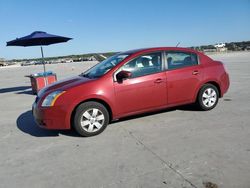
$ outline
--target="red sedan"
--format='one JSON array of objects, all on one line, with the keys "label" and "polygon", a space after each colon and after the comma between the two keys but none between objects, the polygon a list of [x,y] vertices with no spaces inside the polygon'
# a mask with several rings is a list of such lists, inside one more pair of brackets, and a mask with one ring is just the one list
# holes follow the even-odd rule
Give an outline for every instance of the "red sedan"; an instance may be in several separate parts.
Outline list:
[{"label": "red sedan", "polygon": [[101,133],[112,120],[131,115],[158,110],[179,105],[194,103],[202,110],[211,110],[217,105],[218,99],[222,97],[227,91],[229,87],[229,76],[221,62],[213,60],[202,53],[190,49],[182,48],[163,47],[159,48],[153,48],[134,50],[119,53],[111,57],[96,65],[80,75],[63,81],[54,83],[40,91],[33,105],[33,115],[38,125],[43,128],[50,129],[67,129],[74,128],[81,136],[92,136]]}]

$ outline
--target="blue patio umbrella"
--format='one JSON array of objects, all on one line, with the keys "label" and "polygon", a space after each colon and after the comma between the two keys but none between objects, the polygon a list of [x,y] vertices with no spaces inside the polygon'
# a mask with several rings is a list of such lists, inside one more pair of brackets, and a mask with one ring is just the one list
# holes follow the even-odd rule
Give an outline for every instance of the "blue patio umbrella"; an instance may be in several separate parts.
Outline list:
[{"label": "blue patio umbrella", "polygon": [[21,46],[25,47],[30,46],[40,46],[41,48],[42,59],[43,61],[44,72],[46,72],[44,59],[43,48],[42,46],[45,46],[58,43],[66,42],[72,39],[72,38],[65,37],[56,35],[49,34],[45,32],[41,31],[35,31],[29,35],[7,42],[7,46]]}]

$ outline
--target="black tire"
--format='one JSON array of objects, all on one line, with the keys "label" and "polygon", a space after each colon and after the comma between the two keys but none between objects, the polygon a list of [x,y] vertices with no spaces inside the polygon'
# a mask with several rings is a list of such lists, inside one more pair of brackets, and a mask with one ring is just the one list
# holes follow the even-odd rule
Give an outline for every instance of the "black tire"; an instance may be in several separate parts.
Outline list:
[{"label": "black tire", "polygon": [[[212,109],[217,105],[219,98],[219,93],[217,87],[212,84],[204,84],[201,88],[198,94],[197,100],[196,103],[199,109],[205,111],[211,110]],[[207,98],[204,97],[204,92],[206,95],[208,91],[212,91],[213,92],[214,90],[215,94],[215,97],[212,97],[212,94],[211,96]],[[207,99],[208,102],[206,102],[206,99]],[[211,103],[211,107],[210,105]],[[209,90],[210,89],[212,90]]]},{"label": "black tire", "polygon": [[[87,102],[83,103],[82,104],[78,106],[75,112],[73,119],[73,127],[79,135],[86,137],[93,136],[97,135],[104,131],[107,126],[109,123],[109,113],[105,106],[100,103],[92,101]],[[97,116],[96,114],[95,118],[86,118],[84,114],[86,113],[88,114],[93,115],[94,111],[94,109],[97,109],[99,115]],[[99,121],[98,120],[93,120],[94,119],[102,115],[103,115],[104,119]],[[98,123],[102,125],[99,129],[95,126],[95,123],[98,121]],[[88,122],[90,123],[85,126],[82,126],[81,123],[83,121]],[[93,128],[94,132],[87,131],[86,129],[90,130],[89,129],[90,125],[91,126],[95,127]],[[91,120],[95,121],[93,122],[91,122]],[[92,110],[92,114],[91,114],[91,110]],[[99,130],[96,130],[94,129],[98,129]]]}]

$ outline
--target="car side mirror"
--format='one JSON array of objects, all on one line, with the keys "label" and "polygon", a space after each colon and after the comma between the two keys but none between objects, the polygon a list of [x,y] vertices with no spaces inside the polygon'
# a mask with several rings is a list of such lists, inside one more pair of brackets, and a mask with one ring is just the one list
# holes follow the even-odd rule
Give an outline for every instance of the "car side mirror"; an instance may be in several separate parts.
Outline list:
[{"label": "car side mirror", "polygon": [[121,82],[125,79],[127,79],[131,77],[132,75],[132,73],[128,71],[123,70],[121,71],[120,72],[116,74],[116,78],[118,82]]}]

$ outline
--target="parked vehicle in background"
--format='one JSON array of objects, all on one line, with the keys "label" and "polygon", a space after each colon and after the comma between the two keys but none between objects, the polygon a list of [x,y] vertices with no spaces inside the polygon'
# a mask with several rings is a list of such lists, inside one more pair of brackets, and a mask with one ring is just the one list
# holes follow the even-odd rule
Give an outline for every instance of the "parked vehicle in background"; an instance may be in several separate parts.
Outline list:
[{"label": "parked vehicle in background", "polygon": [[227,91],[229,87],[229,77],[224,67],[223,63],[213,60],[202,53],[189,49],[184,48],[162,47],[160,48],[152,48],[133,50],[116,54],[91,68],[85,72],[78,76],[50,85],[39,92],[32,109],[35,120],[40,127],[48,129],[69,129],[74,128],[81,136],[92,136],[101,133],[112,120],[118,119],[123,117],[185,104],[196,103],[199,108],[204,111],[213,109],[217,105],[218,101]]},{"label": "parked vehicle in background", "polygon": [[9,65],[5,62],[0,62],[0,66],[6,66]]},{"label": "parked vehicle in background", "polygon": [[29,61],[21,63],[21,66],[27,66],[34,65],[34,61]]},{"label": "parked vehicle in background", "polygon": [[250,46],[247,46],[243,49],[246,51],[250,51]]},{"label": "parked vehicle in background", "polygon": [[[41,61],[37,61],[33,64],[38,65],[43,65],[43,62]],[[46,64],[46,63],[45,62],[45,64]]]}]

